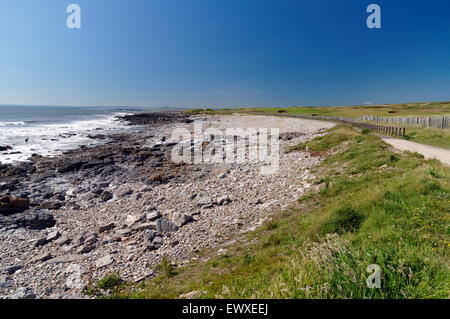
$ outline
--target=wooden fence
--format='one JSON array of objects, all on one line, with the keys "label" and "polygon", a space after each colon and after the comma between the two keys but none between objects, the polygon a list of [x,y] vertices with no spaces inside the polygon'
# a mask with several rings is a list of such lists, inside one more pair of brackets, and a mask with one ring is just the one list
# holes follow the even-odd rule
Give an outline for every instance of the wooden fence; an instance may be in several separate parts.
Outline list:
[{"label": "wooden fence", "polygon": [[417,126],[431,127],[438,128],[450,128],[450,116],[445,116],[423,117],[385,117],[373,116],[367,115],[369,116],[362,116],[356,119],[352,119],[359,122],[362,121],[370,121],[375,123],[398,124]]},{"label": "wooden fence", "polygon": [[[341,122],[345,121],[350,122],[355,122],[359,123],[364,122],[371,122],[379,124],[382,123],[386,124],[403,125],[419,126],[439,128],[450,128],[450,116],[428,117],[383,117],[367,115],[368,116],[362,116],[358,118],[353,118],[342,116],[321,116],[299,115],[295,114],[296,117],[311,119],[320,119],[330,121],[334,121]],[[257,112],[257,113],[265,114],[261,112]],[[287,113],[279,113],[282,114],[289,114]]]},{"label": "wooden fence", "polygon": [[404,127],[389,126],[372,124],[359,122],[355,121],[353,118],[350,120],[344,117],[322,116],[314,116],[293,114],[281,113],[274,113],[254,112],[250,112],[251,114],[264,115],[278,116],[287,117],[292,117],[308,119],[330,121],[337,122],[357,127],[376,131],[384,135],[406,137],[406,128]]}]

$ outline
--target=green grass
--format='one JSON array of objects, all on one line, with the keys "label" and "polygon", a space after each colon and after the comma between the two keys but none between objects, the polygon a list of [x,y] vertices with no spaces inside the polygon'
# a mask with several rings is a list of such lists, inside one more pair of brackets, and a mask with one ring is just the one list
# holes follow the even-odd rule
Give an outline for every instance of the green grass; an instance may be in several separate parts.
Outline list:
[{"label": "green grass", "polygon": [[294,146],[289,149],[288,152],[305,150],[308,146],[309,151],[316,152],[322,152],[327,151],[337,146],[346,141],[349,141],[359,135],[356,131],[350,130],[341,126],[336,126],[329,130],[329,134],[324,135],[318,137],[311,141]]},{"label": "green grass", "polygon": [[[181,294],[193,291],[202,291],[205,298],[450,298],[449,219],[450,208],[449,169],[435,160],[425,160],[410,154],[400,155],[390,152],[388,146],[376,136],[370,134],[364,135],[341,125],[332,129],[329,134],[306,143],[313,150],[324,152],[334,149],[333,153],[315,170],[320,191],[310,193],[299,199],[298,208],[276,213],[271,221],[247,236],[248,245],[240,243],[227,249],[227,254],[218,256],[207,250],[203,256],[211,256],[207,262],[193,262],[187,266],[177,269],[178,273],[168,276],[163,270],[156,279],[137,285],[130,285],[113,295],[118,298],[175,298]],[[370,274],[366,270],[371,263],[381,266],[381,289],[371,289],[366,286],[366,280]],[[301,144],[296,150],[304,149]]]},{"label": "green grass", "polygon": [[425,128],[408,126],[406,130],[407,134],[405,139],[415,142],[443,148],[450,149],[450,129]]},{"label": "green grass", "polygon": [[[381,116],[387,117],[394,116],[435,116],[450,115],[450,102],[430,102],[428,103],[412,103],[385,105],[328,107],[299,107],[277,108],[248,108],[226,109],[215,110],[209,109],[198,109],[187,111],[192,114],[218,114],[249,113],[257,112],[266,113],[289,114],[294,114],[314,116],[344,116],[356,118],[364,115]],[[407,134],[406,139],[419,143],[450,149],[450,129],[427,128],[425,127],[404,125],[407,129]],[[362,133],[368,133],[369,131],[363,128]]]},{"label": "green grass", "polygon": [[125,284],[122,279],[118,273],[112,273],[106,275],[96,283],[90,283],[87,288],[82,292],[87,295],[100,297],[104,297],[103,293],[106,291],[111,290],[116,292],[120,290],[121,286]]},{"label": "green grass", "polygon": [[315,107],[302,106],[279,108],[240,108],[213,110],[209,109],[207,110],[199,109],[187,112],[201,113],[206,112],[222,114],[255,112],[274,113],[280,113],[306,115],[317,116],[322,116],[326,115],[333,116],[337,116],[358,117],[366,115],[381,116],[387,117],[396,116],[427,116],[450,115],[450,102],[426,102],[424,103],[408,103],[400,104],[378,105],[343,106]]}]

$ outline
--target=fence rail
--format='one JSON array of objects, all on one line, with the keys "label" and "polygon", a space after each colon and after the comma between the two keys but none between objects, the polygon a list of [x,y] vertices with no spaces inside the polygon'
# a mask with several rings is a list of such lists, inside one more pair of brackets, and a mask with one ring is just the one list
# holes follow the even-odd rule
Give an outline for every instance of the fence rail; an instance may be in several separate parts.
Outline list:
[{"label": "fence rail", "polygon": [[[272,115],[295,115],[295,117],[299,117],[309,119],[320,119],[330,121],[336,121],[341,122],[345,121],[350,122],[357,122],[357,123],[370,121],[378,124],[382,123],[387,124],[406,125],[417,126],[431,127],[438,128],[450,128],[450,116],[428,117],[385,117],[374,116],[368,115],[357,118],[353,118],[342,116],[316,116],[281,113]],[[269,113],[257,112],[252,113],[265,114]]]},{"label": "fence rail", "polygon": [[371,121],[375,123],[398,124],[417,126],[431,127],[438,128],[450,128],[450,116],[445,116],[423,117],[386,117],[372,116],[362,116],[356,119],[358,121]]},{"label": "fence rail", "polygon": [[293,117],[306,119],[330,121],[337,122],[371,130],[373,130],[385,135],[393,136],[397,136],[406,137],[406,128],[404,127],[388,126],[357,122],[353,117],[350,121],[347,117],[320,116],[314,116],[294,114],[282,113],[273,113],[255,112],[251,112],[251,114],[264,115],[278,116],[287,117]]}]

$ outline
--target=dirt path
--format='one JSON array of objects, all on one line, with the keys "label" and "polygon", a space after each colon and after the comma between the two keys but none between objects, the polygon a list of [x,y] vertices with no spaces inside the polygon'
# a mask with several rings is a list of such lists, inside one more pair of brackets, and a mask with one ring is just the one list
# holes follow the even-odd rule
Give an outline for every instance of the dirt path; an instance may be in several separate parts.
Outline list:
[{"label": "dirt path", "polygon": [[442,163],[450,166],[450,150],[417,143],[399,139],[384,137],[383,140],[387,143],[391,145],[400,150],[405,151],[416,152],[423,155],[426,159],[430,159],[435,158],[441,161]]}]

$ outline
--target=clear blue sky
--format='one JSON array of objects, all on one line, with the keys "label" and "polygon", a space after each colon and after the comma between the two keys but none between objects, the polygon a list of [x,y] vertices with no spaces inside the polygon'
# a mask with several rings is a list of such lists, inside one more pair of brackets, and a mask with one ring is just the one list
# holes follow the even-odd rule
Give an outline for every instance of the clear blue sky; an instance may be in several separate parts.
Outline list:
[{"label": "clear blue sky", "polygon": [[[304,105],[348,105],[352,104],[450,100],[450,0],[436,0],[218,0],[0,0],[0,104],[171,106],[191,107],[204,106],[281,106]],[[72,31],[66,27],[66,7],[71,3],[79,4],[82,11],[82,29]],[[366,28],[366,6],[372,3],[380,4],[382,12],[382,29],[376,30]]]}]

